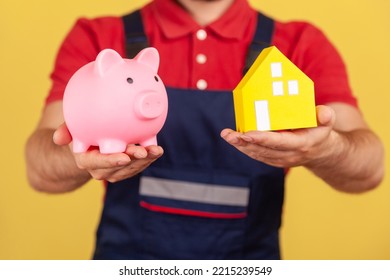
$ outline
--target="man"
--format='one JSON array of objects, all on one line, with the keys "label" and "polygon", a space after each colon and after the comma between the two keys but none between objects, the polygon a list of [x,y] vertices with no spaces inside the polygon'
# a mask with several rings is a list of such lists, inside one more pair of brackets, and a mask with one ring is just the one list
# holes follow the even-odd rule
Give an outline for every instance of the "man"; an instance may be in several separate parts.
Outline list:
[{"label": "man", "polygon": [[[159,74],[167,87],[169,99],[168,121],[159,135],[159,146],[142,147],[130,144],[124,153],[104,155],[95,149],[77,155],[70,151],[71,137],[64,123],[62,112],[62,94],[68,80],[79,67],[93,60],[101,49],[114,48],[123,56],[136,43],[132,38],[141,21],[136,15],[129,20],[113,17],[79,20],[68,35],[60,49],[52,76],[53,84],[40,122],[26,145],[27,171],[30,182],[37,190],[54,193],[67,192],[78,188],[92,178],[107,181],[105,204],[97,236],[95,259],[133,258],[142,259],[209,259],[213,258],[250,259],[280,259],[278,232],[281,221],[285,169],[296,166],[305,166],[337,190],[348,192],[363,192],[374,188],[381,182],[383,175],[383,149],[380,141],[365,123],[349,87],[344,65],[336,50],[321,32],[312,25],[302,22],[283,23],[271,20],[253,10],[245,0],[155,0],[140,10],[142,30],[145,32],[148,44],[157,48],[161,57]],[[242,133],[234,132],[231,91],[242,78],[248,52],[258,38],[265,43],[275,45],[315,82],[318,127],[280,132],[265,132],[253,131]]]}]

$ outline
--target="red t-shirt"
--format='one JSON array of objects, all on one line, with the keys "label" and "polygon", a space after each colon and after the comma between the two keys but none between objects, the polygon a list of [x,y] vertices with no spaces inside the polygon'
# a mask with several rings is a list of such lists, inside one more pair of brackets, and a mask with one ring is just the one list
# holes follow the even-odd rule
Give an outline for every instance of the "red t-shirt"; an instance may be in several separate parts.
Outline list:
[{"label": "red t-shirt", "polygon": [[[173,0],[155,0],[145,6],[141,10],[145,31],[150,45],[158,49],[160,56],[159,74],[166,86],[180,88],[188,88],[216,90],[233,90],[241,79],[248,47],[253,37],[257,21],[257,12],[248,5],[247,0],[236,0],[223,16],[209,25],[203,27],[198,24]],[[315,82],[316,104],[325,104],[331,102],[343,102],[357,107],[357,102],[351,91],[348,81],[345,66],[336,49],[319,29],[306,22],[292,22],[284,23],[276,20],[272,43]],[[51,77],[53,82],[46,103],[62,99],[66,83],[78,68],[95,59],[100,50],[107,48],[114,49],[125,58],[125,42],[123,25],[121,17],[102,17],[93,19],[79,19],[66,37],[59,51]]]}]

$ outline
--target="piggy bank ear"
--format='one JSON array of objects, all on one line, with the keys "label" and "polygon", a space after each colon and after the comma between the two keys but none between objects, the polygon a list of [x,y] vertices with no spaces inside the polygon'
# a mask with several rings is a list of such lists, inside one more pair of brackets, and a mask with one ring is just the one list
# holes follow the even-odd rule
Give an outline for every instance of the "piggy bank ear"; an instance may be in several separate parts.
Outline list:
[{"label": "piggy bank ear", "polygon": [[140,51],[134,58],[134,60],[146,65],[152,69],[155,73],[157,73],[159,65],[159,55],[158,50],[152,47],[148,47]]},{"label": "piggy bank ear", "polygon": [[114,50],[110,49],[103,49],[98,55],[95,62],[95,69],[100,76],[104,76],[112,67],[122,63],[124,63],[124,61],[120,55]]}]

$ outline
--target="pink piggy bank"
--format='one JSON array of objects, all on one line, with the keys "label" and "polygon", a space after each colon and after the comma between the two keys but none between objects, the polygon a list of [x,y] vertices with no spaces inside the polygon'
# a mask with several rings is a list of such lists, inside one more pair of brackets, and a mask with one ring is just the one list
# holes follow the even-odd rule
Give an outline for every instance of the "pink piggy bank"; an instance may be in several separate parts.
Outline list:
[{"label": "pink piggy bank", "polygon": [[160,131],[166,120],[168,108],[167,92],[163,83],[157,74],[159,63],[159,54],[155,48],[145,48],[133,59],[123,59],[116,51],[109,49],[102,50],[98,55],[95,61],[89,63],[79,69],[70,79],[65,89],[63,101],[63,111],[66,124],[73,139],[73,152],[78,153],[87,151],[90,146],[98,146],[102,154],[124,152],[128,144],[139,144],[143,146],[157,145],[156,134]]}]

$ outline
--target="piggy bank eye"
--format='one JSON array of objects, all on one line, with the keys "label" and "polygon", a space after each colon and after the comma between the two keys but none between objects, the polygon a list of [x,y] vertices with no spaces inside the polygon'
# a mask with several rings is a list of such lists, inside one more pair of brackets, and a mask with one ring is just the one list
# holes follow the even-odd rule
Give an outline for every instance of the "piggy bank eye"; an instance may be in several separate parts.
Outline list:
[{"label": "piggy bank eye", "polygon": [[154,76],[155,81],[158,82],[159,80],[157,76]]},{"label": "piggy bank eye", "polygon": [[133,79],[129,77],[128,79],[127,77],[127,81],[130,85],[131,84],[133,83]]}]

